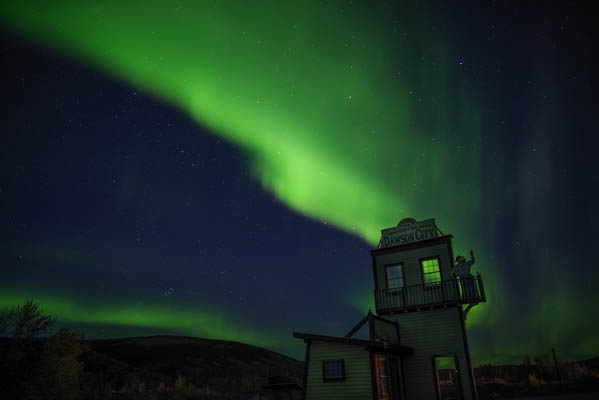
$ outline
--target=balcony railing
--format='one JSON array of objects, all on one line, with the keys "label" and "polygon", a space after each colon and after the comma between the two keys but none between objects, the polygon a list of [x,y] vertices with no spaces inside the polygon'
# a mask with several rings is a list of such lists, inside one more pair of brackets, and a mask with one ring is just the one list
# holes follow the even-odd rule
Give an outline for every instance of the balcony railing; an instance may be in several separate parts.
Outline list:
[{"label": "balcony railing", "polygon": [[470,278],[443,280],[438,283],[432,284],[423,284],[408,286],[402,288],[386,289],[375,291],[375,303],[377,312],[384,310],[400,310],[446,304],[466,304],[486,301],[482,278],[479,274]]}]

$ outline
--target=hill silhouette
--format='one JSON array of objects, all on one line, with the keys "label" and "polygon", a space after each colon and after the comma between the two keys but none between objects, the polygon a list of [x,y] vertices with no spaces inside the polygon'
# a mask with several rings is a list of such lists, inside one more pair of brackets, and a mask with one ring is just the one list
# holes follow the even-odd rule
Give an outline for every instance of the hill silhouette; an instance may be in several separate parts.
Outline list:
[{"label": "hill silhouette", "polygon": [[232,398],[247,398],[268,382],[268,377],[279,376],[286,376],[301,384],[303,373],[303,362],[294,359],[281,354],[258,347],[236,342],[188,337],[162,335],[158,336],[94,340],[86,340],[87,349],[81,359],[85,364],[81,380],[84,391],[96,392],[119,391],[131,384],[138,385],[143,382],[142,390],[151,390],[163,384],[168,386],[173,384],[179,376],[215,397]]}]

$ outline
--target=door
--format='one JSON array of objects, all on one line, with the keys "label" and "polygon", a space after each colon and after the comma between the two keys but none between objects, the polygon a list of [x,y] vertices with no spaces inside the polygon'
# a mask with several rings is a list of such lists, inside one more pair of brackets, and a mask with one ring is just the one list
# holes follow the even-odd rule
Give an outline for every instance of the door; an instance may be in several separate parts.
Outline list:
[{"label": "door", "polygon": [[378,395],[378,400],[391,400],[390,391],[390,386],[388,370],[388,366],[387,357],[380,354],[375,356],[376,376],[377,387]]},{"label": "door", "polygon": [[377,390],[378,394],[378,400],[401,400],[400,373],[398,360],[394,357],[378,354],[375,358]]}]

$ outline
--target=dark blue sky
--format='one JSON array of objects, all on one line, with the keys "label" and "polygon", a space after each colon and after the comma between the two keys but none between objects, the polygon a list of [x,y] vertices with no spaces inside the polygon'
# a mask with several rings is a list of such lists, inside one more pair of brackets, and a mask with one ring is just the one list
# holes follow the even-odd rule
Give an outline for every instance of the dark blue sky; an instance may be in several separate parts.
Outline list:
[{"label": "dark blue sky", "polygon": [[[331,298],[352,296],[347,290],[362,290],[362,282],[371,280],[369,246],[360,240],[296,214],[249,179],[247,161],[241,152],[198,126],[176,110],[144,94],[142,89],[124,87],[97,73],[11,36],[3,36],[2,46],[5,69],[3,85],[13,98],[3,106],[3,118],[11,133],[4,138],[1,206],[6,224],[2,232],[3,274],[10,286],[28,288],[28,295],[35,297],[36,290],[73,294],[82,299],[150,303],[219,304],[236,316],[250,316],[251,323],[268,328],[276,321],[290,328],[347,326],[329,316],[344,313],[346,324],[361,318],[361,313],[348,311],[343,301],[332,302]],[[85,326],[88,337],[104,336],[105,326]],[[113,334],[146,332],[139,328],[122,327],[107,331]]]}]

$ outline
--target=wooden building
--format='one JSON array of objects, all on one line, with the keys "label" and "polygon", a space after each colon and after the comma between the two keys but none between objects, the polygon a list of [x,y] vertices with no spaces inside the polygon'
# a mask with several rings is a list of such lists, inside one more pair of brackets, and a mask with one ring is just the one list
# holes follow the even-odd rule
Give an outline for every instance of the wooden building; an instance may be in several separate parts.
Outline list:
[{"label": "wooden building", "polygon": [[[379,247],[371,251],[375,286],[374,295],[376,314],[370,313],[343,338],[295,332],[294,337],[302,339],[307,343],[304,379],[304,395],[306,400],[345,399],[398,400],[477,400],[477,396],[466,332],[465,315],[472,306],[486,300],[481,276],[457,277],[452,274],[453,263],[452,235],[441,235],[433,219],[418,222],[407,217],[393,228],[383,230]],[[368,340],[354,338],[355,333],[368,326]]]}]

